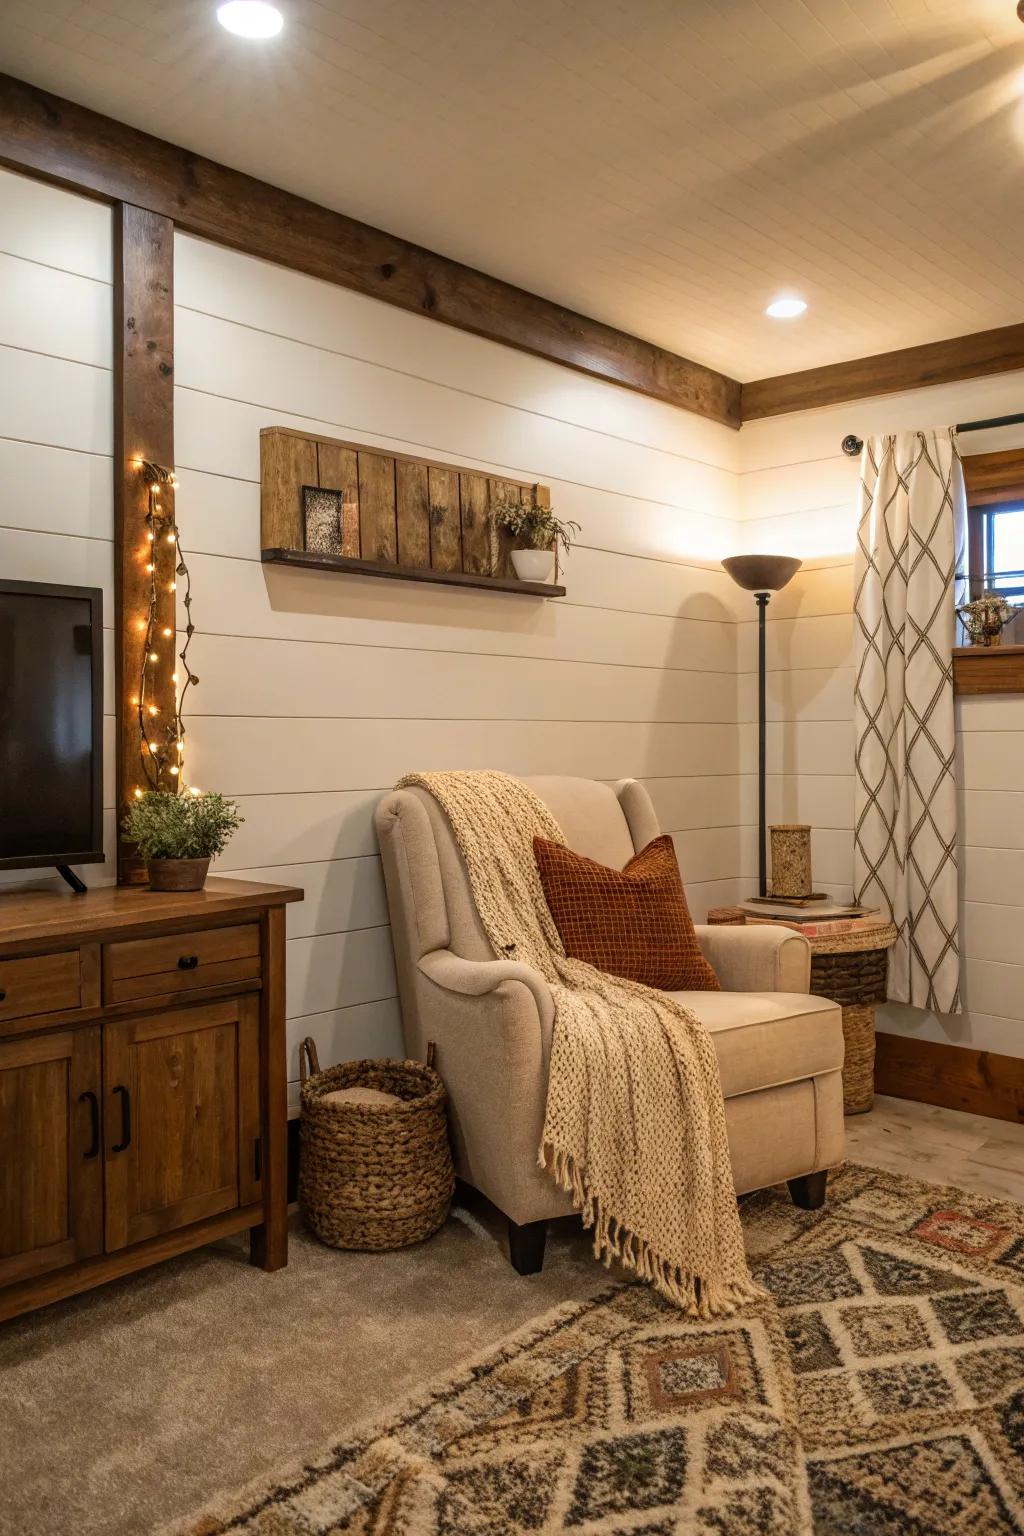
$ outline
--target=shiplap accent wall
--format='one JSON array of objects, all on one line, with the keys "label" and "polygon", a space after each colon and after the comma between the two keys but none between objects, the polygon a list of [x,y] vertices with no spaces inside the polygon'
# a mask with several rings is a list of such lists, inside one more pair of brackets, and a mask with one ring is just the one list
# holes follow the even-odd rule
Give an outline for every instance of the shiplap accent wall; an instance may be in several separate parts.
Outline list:
[{"label": "shiplap accent wall", "polygon": [[[112,279],[110,210],[99,204],[0,170],[0,574],[6,578],[102,587],[104,596],[105,648],[105,865],[83,866],[80,874],[91,884],[110,883],[114,878],[113,555],[111,335]],[[0,883],[11,885],[26,877],[18,872],[0,872]]]},{"label": "shiplap accent wall", "polygon": [[[740,531],[743,549],[811,556],[811,565],[771,601],[768,629],[768,819],[810,822],[815,884],[838,898],[852,895],[853,757],[853,554],[859,486],[859,464],[840,453],[842,436],[943,425],[1019,412],[1024,391],[1024,375],[1014,373],[750,423],[741,430]],[[891,1004],[881,1013],[881,1029],[1024,1057],[1024,700],[1014,695],[957,700],[960,825],[962,991],[966,1011],[960,1017],[942,1018]],[[756,734],[756,626],[752,619],[740,625],[739,657],[743,760],[750,765]],[[960,446],[965,454],[1024,445],[1024,429],[1006,428],[963,435]],[[745,859],[756,851],[756,777],[749,773],[742,782]]]},{"label": "shiplap accent wall", "polygon": [[[736,654],[738,595],[714,561],[735,548],[738,437],[725,428],[303,276],[180,235],[176,241],[176,454],[180,479],[178,509],[196,592],[194,662],[202,681],[192,709],[192,778],[238,797],[247,820],[218,867],[250,876],[302,884],[307,900],[289,910],[288,999],[291,1079],[302,1035],[316,1038],[322,1061],[401,1049],[391,947],[371,813],[382,791],[408,769],[496,767],[523,774],[547,772],[644,779],[677,843],[694,910],[736,896],[741,869]],[[259,564],[259,428],[288,425],[548,483],[555,509],[583,526],[566,568],[567,599],[556,601],[336,576]]]}]

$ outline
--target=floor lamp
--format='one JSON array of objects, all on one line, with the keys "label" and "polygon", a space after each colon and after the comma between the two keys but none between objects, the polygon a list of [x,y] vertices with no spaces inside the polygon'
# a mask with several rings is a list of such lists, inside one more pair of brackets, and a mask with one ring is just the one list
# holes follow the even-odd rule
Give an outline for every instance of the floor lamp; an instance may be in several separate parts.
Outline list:
[{"label": "floor lamp", "polygon": [[781,555],[740,555],[723,560],[722,565],[739,587],[754,594],[758,612],[759,757],[758,778],[758,844],[759,896],[767,896],[766,827],[766,609],[772,593],[785,587],[801,566],[801,560]]}]

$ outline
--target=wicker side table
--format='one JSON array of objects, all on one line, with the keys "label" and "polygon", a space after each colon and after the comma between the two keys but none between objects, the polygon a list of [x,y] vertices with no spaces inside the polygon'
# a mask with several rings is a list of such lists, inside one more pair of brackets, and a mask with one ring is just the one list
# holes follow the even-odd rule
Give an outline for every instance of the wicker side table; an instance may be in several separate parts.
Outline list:
[{"label": "wicker side table", "polygon": [[894,924],[865,919],[857,928],[846,933],[811,938],[811,992],[841,1004],[845,1052],[843,1074],[844,1112],[848,1115],[863,1113],[871,1109],[874,1095],[875,1005],[885,999],[887,963],[887,953],[898,937]]}]

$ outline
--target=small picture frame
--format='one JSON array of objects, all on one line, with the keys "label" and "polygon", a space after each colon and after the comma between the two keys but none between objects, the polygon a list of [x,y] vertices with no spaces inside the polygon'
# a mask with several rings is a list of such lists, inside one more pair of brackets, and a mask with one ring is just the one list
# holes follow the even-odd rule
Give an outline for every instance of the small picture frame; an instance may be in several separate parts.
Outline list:
[{"label": "small picture frame", "polygon": [[328,489],[304,484],[301,488],[303,509],[305,550],[328,555],[342,555],[343,546],[344,493],[337,489]]}]

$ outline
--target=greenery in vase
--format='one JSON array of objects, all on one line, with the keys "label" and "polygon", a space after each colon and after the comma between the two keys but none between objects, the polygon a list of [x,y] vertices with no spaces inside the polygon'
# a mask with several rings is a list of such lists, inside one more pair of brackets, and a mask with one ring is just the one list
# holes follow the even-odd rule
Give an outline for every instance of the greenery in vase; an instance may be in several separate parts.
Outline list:
[{"label": "greenery in vase", "polygon": [[206,793],[149,791],[136,800],[122,822],[123,840],[137,845],[141,857],[147,861],[172,859],[176,860],[213,858],[220,854],[244,818],[239,813],[236,803],[215,792]]},{"label": "greenery in vase", "polygon": [[493,522],[523,542],[524,547],[547,551],[554,544],[567,555],[574,538],[580,531],[580,525],[573,521],[564,521],[555,516],[552,508],[515,501],[503,501],[495,504],[492,510]]}]

